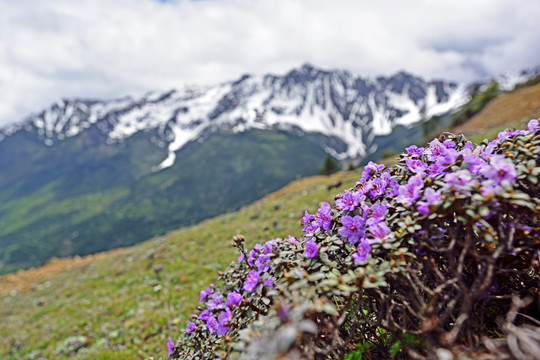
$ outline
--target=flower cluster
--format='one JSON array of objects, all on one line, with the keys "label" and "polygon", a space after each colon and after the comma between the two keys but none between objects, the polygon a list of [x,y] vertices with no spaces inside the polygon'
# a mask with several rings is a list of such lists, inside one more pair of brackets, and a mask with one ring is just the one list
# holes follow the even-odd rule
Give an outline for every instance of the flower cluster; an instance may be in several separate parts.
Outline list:
[{"label": "flower cluster", "polygon": [[[365,166],[363,173],[354,190],[348,190],[336,197],[336,208],[342,216],[340,223],[336,221],[332,222],[331,207],[327,202],[323,203],[315,215],[311,215],[306,211],[302,221],[303,231],[307,239],[306,256],[317,257],[317,245],[313,238],[316,231],[329,231],[333,225],[337,227],[338,234],[354,246],[358,244],[358,252],[352,255],[356,264],[364,263],[374,243],[382,243],[392,236],[390,229],[385,221],[388,204],[385,199],[396,197],[397,202],[407,207],[414,206],[423,215],[428,215],[431,207],[440,201],[443,192],[459,192],[470,194],[470,186],[478,186],[483,195],[491,194],[501,191],[501,186],[504,181],[513,184],[516,180],[516,166],[501,154],[494,154],[496,143],[519,134],[526,134],[538,127],[538,120],[532,120],[529,125],[530,130],[515,130],[502,132],[494,142],[474,148],[472,142],[465,142],[461,147],[454,140],[433,140],[426,148],[413,145],[407,148],[403,160],[410,177],[406,183],[400,185],[396,176],[392,176],[391,171],[383,165],[370,162]],[[445,184],[436,190],[432,187],[425,189],[425,183],[439,177]],[[459,160],[461,166],[459,171],[451,167]]]},{"label": "flower cluster", "polygon": [[[185,330],[185,334],[190,334],[197,330],[220,337],[227,334],[230,330],[231,321],[234,313],[234,309],[241,305],[245,297],[247,297],[259,287],[261,289],[271,289],[274,285],[274,281],[270,272],[271,268],[271,258],[277,243],[282,239],[273,239],[262,245],[257,243],[252,250],[248,253],[244,251],[242,241],[236,244],[240,249],[240,255],[237,260],[237,265],[249,269],[249,271],[244,279],[235,274],[231,275],[239,285],[238,288],[225,293],[223,293],[212,284],[206,289],[200,291],[200,302],[199,313],[191,316],[192,319]],[[296,238],[290,236],[288,240],[291,245],[298,244]]]},{"label": "flower cluster", "polygon": [[[491,251],[494,245],[484,245],[484,241],[495,242],[509,226],[518,229],[526,240],[533,232],[537,244],[539,229],[533,225],[535,205],[526,203],[532,188],[518,184],[525,179],[531,184],[537,184],[540,166],[532,153],[533,146],[512,145],[515,137],[521,136],[531,140],[540,129],[539,120],[531,120],[527,130],[506,130],[493,141],[476,146],[461,136],[435,139],[427,147],[409,146],[393,168],[371,162],[365,166],[362,176],[355,186],[336,196],[335,207],[324,201],[314,215],[306,211],[300,222],[304,236],[300,238],[275,239],[246,250],[241,236],[234,237],[234,245],[240,250],[240,257],[219,277],[225,285],[219,288],[213,285],[201,291],[199,312],[193,315],[179,344],[189,350],[187,358],[215,358],[231,351],[233,342],[217,341],[226,337],[238,342],[235,348],[248,351],[249,332],[241,332],[256,325],[258,318],[272,314],[276,317],[272,323],[277,329],[283,324],[290,327],[296,316],[303,331],[317,331],[301,321],[304,317],[319,311],[334,315],[340,308],[324,301],[329,298],[360,299],[359,290],[387,287],[394,275],[407,272],[415,258],[425,257],[427,266],[433,266],[428,253],[444,262],[439,251],[452,259],[443,265],[444,271],[452,272],[465,267],[455,267],[452,262],[472,262],[463,255],[470,249]],[[500,224],[496,229],[491,222],[496,222],[496,210],[505,203],[512,209],[524,209],[523,224]],[[467,275],[459,274],[461,288],[456,285],[457,280],[446,280],[436,266],[432,271],[442,278],[424,280],[423,287],[435,280],[435,289],[450,287],[450,292],[462,291]],[[493,274],[491,270],[472,296],[489,298],[489,291],[499,291],[499,287],[491,286]],[[477,244],[453,248],[456,238],[479,238]],[[299,299],[320,307],[310,313],[305,306],[294,305]],[[514,250],[505,245],[497,254],[510,257]],[[198,352],[203,342],[213,344],[204,354]],[[169,355],[177,359],[178,353],[169,341]],[[290,330],[290,346],[300,338]],[[377,332],[370,335],[351,335],[373,339],[378,336]],[[458,230],[447,230],[459,223],[465,224]],[[424,290],[428,300],[436,290]],[[376,329],[383,325],[379,322],[365,329]],[[252,346],[271,346],[263,343],[252,342]],[[413,323],[417,326],[424,321],[420,317]],[[431,277],[422,269],[415,272]],[[517,149],[513,153],[506,149],[512,146]],[[521,257],[528,259],[532,256],[530,252]],[[276,338],[283,342],[283,333]],[[379,298],[388,302],[389,296]]]}]

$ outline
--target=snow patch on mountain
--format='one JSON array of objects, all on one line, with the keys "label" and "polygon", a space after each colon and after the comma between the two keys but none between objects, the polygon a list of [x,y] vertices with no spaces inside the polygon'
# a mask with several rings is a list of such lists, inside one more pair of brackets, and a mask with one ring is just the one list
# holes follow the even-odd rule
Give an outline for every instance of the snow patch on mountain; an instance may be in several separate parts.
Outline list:
[{"label": "snow patch on mountain", "polygon": [[[186,86],[163,93],[157,92],[150,93],[138,99],[128,97],[111,101],[85,100],[62,100],[40,113],[32,116],[20,128],[34,128],[47,145],[77,135],[89,127],[96,126],[112,142],[124,141],[138,132],[156,130],[159,137],[157,143],[168,148],[168,156],[153,168],[157,171],[173,165],[178,151],[191,141],[196,141],[208,133],[224,130],[239,132],[251,129],[264,129],[277,128],[304,133],[315,133],[337,139],[346,145],[346,150],[327,147],[327,152],[340,159],[356,159],[366,156],[371,143],[376,136],[390,134],[395,125],[409,126],[433,115],[441,114],[459,106],[467,100],[465,87],[449,82],[427,80],[402,72],[389,77],[364,78],[343,70],[327,71],[304,65],[283,75],[243,76],[238,80],[210,86]],[[5,136],[14,131],[5,129],[1,134]]]}]

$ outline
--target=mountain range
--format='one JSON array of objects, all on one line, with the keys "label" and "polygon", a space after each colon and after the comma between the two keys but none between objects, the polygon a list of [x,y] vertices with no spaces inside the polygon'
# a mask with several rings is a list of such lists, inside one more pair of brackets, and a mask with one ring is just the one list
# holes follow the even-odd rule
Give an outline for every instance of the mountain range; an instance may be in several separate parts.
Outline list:
[{"label": "mountain range", "polygon": [[47,146],[72,137],[94,126],[106,136],[109,143],[121,142],[142,131],[156,131],[152,141],[157,147],[167,147],[167,157],[154,168],[158,170],[171,166],[176,158],[175,153],[190,142],[203,140],[210,134],[225,130],[241,132],[253,129],[265,129],[278,128],[290,132],[317,133],[336,140],[336,144],[328,146],[324,149],[338,159],[356,159],[366,155],[375,136],[390,134],[396,125],[411,125],[422,119],[447,112],[462,103],[466,97],[465,88],[454,83],[437,80],[425,80],[402,71],[390,77],[363,78],[344,70],[324,71],[307,64],[284,75],[243,76],[236,80],[212,86],[189,86],[161,93],[150,93],[139,99],[128,97],[110,101],[86,100],[79,99],[61,100],[38,114],[29,117],[25,123],[3,130],[4,136],[22,129],[36,132]]},{"label": "mountain range", "polygon": [[[236,80],[211,86],[186,86],[165,92],[152,92],[140,98],[127,97],[114,100],[64,99],[19,123],[0,130],[0,253],[0,274],[24,267],[38,265],[54,256],[82,255],[133,244],[175,228],[241,207],[297,178],[318,173],[326,155],[330,155],[343,164],[365,161],[382,148],[389,146],[399,150],[402,146],[419,140],[422,124],[434,115],[443,115],[467,102],[469,87],[442,80],[427,80],[402,71],[392,76],[361,77],[344,70],[322,70],[306,64],[283,75],[243,76]],[[506,87],[528,75],[524,73],[520,78],[507,78]]]}]

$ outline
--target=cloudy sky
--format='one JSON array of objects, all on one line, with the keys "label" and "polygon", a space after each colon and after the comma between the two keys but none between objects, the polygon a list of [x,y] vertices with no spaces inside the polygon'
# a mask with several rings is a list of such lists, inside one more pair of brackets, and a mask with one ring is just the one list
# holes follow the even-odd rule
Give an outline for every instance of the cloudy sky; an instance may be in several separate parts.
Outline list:
[{"label": "cloudy sky", "polygon": [[30,113],[38,111],[63,97],[113,98],[128,95],[140,95],[151,90],[166,90],[184,83],[211,83],[234,79],[244,73],[261,74],[270,72],[279,74],[307,62],[322,68],[345,68],[359,75],[388,75],[403,69],[424,76],[467,82],[492,75],[540,65],[540,31],[538,24],[540,0],[419,0],[397,1],[379,0],[181,0],[173,1],[133,0],[0,0],[0,126],[22,120]]}]

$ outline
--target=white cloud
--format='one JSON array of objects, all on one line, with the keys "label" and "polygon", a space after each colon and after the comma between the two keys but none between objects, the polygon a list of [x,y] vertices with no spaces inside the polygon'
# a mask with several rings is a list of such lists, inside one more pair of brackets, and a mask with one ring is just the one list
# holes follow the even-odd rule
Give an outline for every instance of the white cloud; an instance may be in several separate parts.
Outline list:
[{"label": "white cloud", "polygon": [[0,124],[19,121],[31,112],[37,111],[62,97],[90,97],[109,98],[171,88],[187,82],[208,83],[233,79],[244,73],[283,72],[306,61],[325,68],[346,68],[360,75],[388,74],[404,69],[429,77],[466,81],[479,77],[539,65],[540,38],[535,15],[540,13],[540,2],[533,0],[457,0],[444,2],[429,0],[394,1],[348,0],[235,0],[179,1],[166,4],[151,0],[17,0],[0,0]]}]

